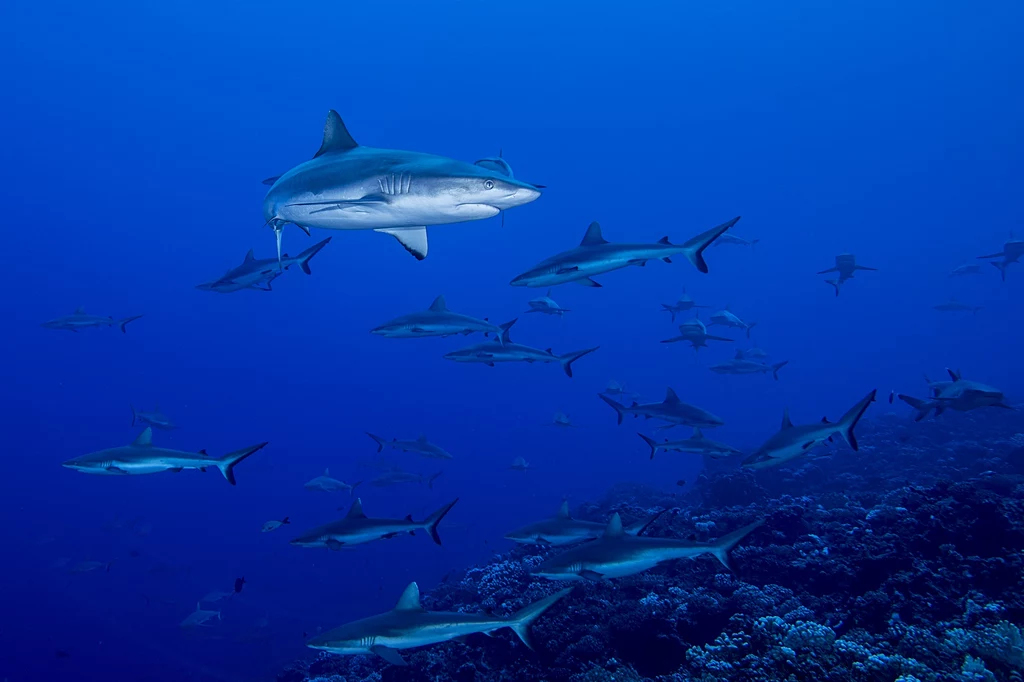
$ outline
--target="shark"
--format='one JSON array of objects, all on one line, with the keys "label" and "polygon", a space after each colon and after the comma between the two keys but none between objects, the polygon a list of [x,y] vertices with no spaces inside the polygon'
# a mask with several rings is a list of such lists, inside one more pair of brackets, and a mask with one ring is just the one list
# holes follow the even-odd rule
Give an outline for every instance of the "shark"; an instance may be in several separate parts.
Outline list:
[{"label": "shark", "polygon": [[721,419],[709,412],[681,401],[673,389],[670,387],[666,389],[666,397],[662,402],[646,403],[642,404],[634,402],[629,406],[625,406],[602,394],[597,395],[616,411],[617,423],[621,425],[625,415],[631,414],[635,417],[642,416],[646,419],[654,418],[668,422],[673,425],[679,425],[710,428],[725,425]]},{"label": "shark", "polygon": [[620,517],[616,512],[612,517],[600,538],[569,549],[545,560],[533,571],[533,575],[559,581],[572,580],[586,580],[598,582],[634,575],[648,570],[667,561],[696,557],[705,554],[711,554],[727,569],[731,569],[727,554],[751,533],[763,524],[759,521],[740,528],[708,544],[670,538],[632,536],[625,532]]},{"label": "shark", "polygon": [[742,353],[742,357],[748,359],[752,358],[757,359],[764,359],[769,357],[768,353],[762,349],[757,347],[753,347],[751,348],[737,351],[738,353]]},{"label": "shark", "polygon": [[136,421],[161,430],[172,430],[177,428],[175,424],[165,415],[160,410],[159,405],[155,405],[152,411],[137,410],[132,406],[130,406],[132,413],[132,426],[136,426]]},{"label": "shark", "polygon": [[180,627],[185,628],[190,628],[207,626],[211,626],[211,621],[215,619],[222,620],[220,611],[203,610],[201,606],[201,602],[198,602],[195,611],[180,622]]},{"label": "shark", "polygon": [[263,291],[272,291],[272,282],[286,269],[296,264],[307,276],[312,274],[309,264],[310,260],[332,240],[330,236],[294,257],[282,253],[280,259],[256,259],[252,248],[247,252],[241,264],[229,270],[219,278],[196,286],[197,289],[222,293],[231,293],[247,289]]},{"label": "shark", "polygon": [[152,443],[152,427],[146,427],[131,444],[103,450],[65,461],[63,467],[90,474],[111,475],[138,475],[168,472],[179,472],[186,469],[203,471],[214,466],[231,485],[236,485],[234,466],[266,446],[267,441],[235,451],[218,458],[210,457],[204,449],[196,453],[157,447]]},{"label": "shark", "polygon": [[126,327],[131,322],[139,319],[144,315],[137,315],[117,320],[112,317],[105,317],[93,315],[86,313],[83,307],[78,307],[72,314],[56,318],[39,325],[45,328],[77,332],[82,329],[117,326],[122,333],[126,333]]},{"label": "shark", "polygon": [[950,277],[981,274],[981,268],[980,264],[972,263],[959,266],[952,270],[949,274]]},{"label": "shark", "polygon": [[513,461],[509,468],[509,469],[519,471],[526,471],[530,469],[530,464],[522,457],[516,457]]},{"label": "shark", "polygon": [[760,240],[758,239],[747,239],[731,233],[727,233],[722,235],[720,239],[716,240],[713,246],[726,245],[724,244],[754,247]]},{"label": "shark", "polygon": [[551,289],[548,289],[545,295],[528,301],[529,309],[524,312],[529,313],[537,313],[549,315],[555,315],[560,317],[572,310],[563,308],[551,298]]},{"label": "shark", "polygon": [[709,368],[712,372],[720,374],[742,375],[755,374],[765,374],[770,372],[775,380],[778,380],[778,371],[790,361],[784,361],[774,364],[770,364],[746,358],[743,350],[737,350],[735,357],[731,360],[714,365]]},{"label": "shark", "polygon": [[933,409],[937,416],[947,409],[964,412],[983,407],[997,407],[1007,409],[1015,409],[1006,403],[1003,392],[996,388],[974,381],[964,380],[960,372],[947,369],[951,382],[928,382],[932,397],[924,400],[901,394],[897,396],[916,410],[915,421],[922,421]]},{"label": "shark", "polygon": [[854,432],[856,426],[871,403],[875,401],[877,390],[873,390],[848,410],[838,422],[832,423],[825,418],[819,423],[795,426],[790,419],[788,409],[784,413],[780,430],[742,462],[742,466],[753,469],[762,469],[777,466],[809,453],[812,449],[839,434],[853,450],[858,450],[858,444]]},{"label": "shark", "polygon": [[421,435],[413,440],[403,440],[393,439],[389,441],[366,431],[367,435],[377,443],[377,453],[382,452],[385,447],[420,455],[427,458],[448,460],[453,459],[452,455],[447,452],[439,446],[428,441],[425,435]]},{"label": "shark", "polygon": [[944,312],[971,312],[976,315],[982,308],[982,306],[974,306],[963,303],[952,297],[949,301],[933,306],[933,309]]},{"label": "shark", "polygon": [[329,472],[329,468],[325,468],[324,473],[312,479],[304,484],[304,488],[312,491],[335,492],[347,490],[350,495],[354,494],[354,490],[362,481],[358,481],[351,485],[332,477]]},{"label": "shark", "polygon": [[669,312],[671,316],[671,322],[674,323],[676,319],[676,315],[686,312],[692,309],[710,307],[703,305],[698,305],[693,298],[693,297],[686,293],[686,289],[684,288],[678,300],[673,304],[662,304],[662,308],[665,312]]},{"label": "shark", "polygon": [[826,274],[834,272],[838,273],[837,279],[831,280],[825,280],[830,284],[835,288],[838,297],[841,285],[853,277],[856,271],[877,271],[877,268],[862,266],[857,264],[855,255],[846,253],[835,256],[835,265],[831,268],[819,272],[816,274]]},{"label": "shark", "polygon": [[568,377],[572,378],[572,363],[600,348],[596,347],[567,353],[563,355],[555,355],[551,348],[543,350],[511,342],[510,336],[510,324],[497,340],[479,344],[447,353],[444,358],[455,362],[485,364],[494,368],[496,363],[523,362],[531,364],[536,363],[559,363]]},{"label": "shark", "polygon": [[530,625],[545,612],[570,593],[572,589],[565,589],[532,603],[511,616],[501,617],[478,613],[452,612],[430,612],[422,607],[418,585],[414,582],[407,586],[394,608],[390,611],[346,624],[314,637],[307,642],[308,647],[327,652],[346,655],[375,654],[392,665],[403,666],[409,665],[399,652],[403,650],[444,642],[478,633],[489,634],[504,628],[510,628],[528,648],[533,649],[529,633]]},{"label": "shark", "polygon": [[609,381],[605,389],[601,392],[610,397],[622,399],[633,399],[639,396],[637,393],[628,390],[625,385],[615,380],[609,380]]},{"label": "shark", "polygon": [[546,259],[531,269],[517,276],[509,283],[513,286],[547,287],[569,282],[574,282],[591,287],[601,287],[592,277],[630,266],[644,266],[650,260],[661,260],[670,263],[673,255],[684,254],[701,273],[708,273],[708,267],[703,256],[704,250],[738,221],[737,217],[690,239],[682,244],[672,244],[666,236],[654,244],[610,243],[603,238],[601,226],[598,222],[591,222],[579,246]]},{"label": "shark", "polygon": [[750,336],[750,331],[758,323],[746,323],[728,309],[728,305],[726,308],[715,313],[710,316],[710,324],[706,326],[724,326],[733,328],[744,329],[749,340]]},{"label": "shark", "polygon": [[308,233],[311,228],[338,230],[371,230],[394,237],[417,260],[425,259],[428,251],[427,227],[490,218],[506,210],[527,204],[539,198],[543,187],[517,180],[506,162],[496,163],[493,158],[470,163],[428,153],[361,146],[352,137],[338,112],[330,110],[326,118],[321,146],[313,158],[294,167],[282,175],[263,181],[270,186],[263,203],[263,217],[276,234],[278,254],[280,258],[282,229],[290,223]]},{"label": "shark", "polygon": [[373,519],[366,516],[363,510],[361,499],[357,498],[352,504],[347,514],[344,518],[317,527],[292,540],[290,544],[301,547],[326,548],[334,551],[382,539],[388,539],[402,535],[415,535],[416,530],[425,530],[437,545],[441,545],[441,539],[437,531],[437,526],[457,502],[458,498],[439,509],[420,522],[414,521],[410,515],[403,519]]},{"label": "shark", "polygon": [[[563,546],[582,543],[599,538],[603,535],[607,524],[576,519],[572,517],[569,510],[568,501],[563,501],[556,515],[551,518],[525,525],[505,535],[504,538],[520,544],[552,546]],[[624,528],[626,533],[635,536],[640,535],[662,515],[660,513]]]},{"label": "shark", "polygon": [[560,427],[575,427],[576,425],[572,423],[568,415],[562,412],[556,412],[551,423],[555,426]]},{"label": "shark", "polygon": [[[1019,262],[1021,257],[1024,256],[1024,240],[1015,239],[1011,233],[1010,239],[1004,243],[1002,251],[992,254],[981,256],[977,258],[987,260],[1000,271],[1001,279],[1005,282],[1007,268],[1010,264]],[[992,260],[1001,258],[1003,260]]]},{"label": "shark", "polygon": [[699,318],[694,318],[679,325],[679,336],[674,337],[660,341],[662,343],[689,342],[697,353],[701,347],[708,347],[707,341],[714,341],[733,342],[733,339],[712,335],[707,333],[707,328]]},{"label": "shark", "polygon": [[375,487],[390,487],[388,486],[404,483],[426,483],[429,489],[432,489],[433,483],[443,472],[438,472],[428,476],[418,473],[407,472],[399,469],[394,469],[384,473],[369,481],[369,484]]},{"label": "shark", "polygon": [[371,333],[390,338],[447,337],[460,334],[467,335],[478,332],[482,333],[486,336],[493,334],[499,337],[505,329],[510,328],[516,321],[515,319],[502,325],[494,325],[485,318],[479,319],[451,311],[447,307],[444,295],[436,297],[428,309],[400,316],[373,329]]},{"label": "shark", "polygon": [[699,427],[695,427],[690,438],[672,441],[666,440],[660,443],[641,433],[637,433],[651,449],[650,459],[653,459],[658,452],[677,452],[702,455],[706,455],[714,459],[719,459],[742,454],[739,450],[707,438]]}]

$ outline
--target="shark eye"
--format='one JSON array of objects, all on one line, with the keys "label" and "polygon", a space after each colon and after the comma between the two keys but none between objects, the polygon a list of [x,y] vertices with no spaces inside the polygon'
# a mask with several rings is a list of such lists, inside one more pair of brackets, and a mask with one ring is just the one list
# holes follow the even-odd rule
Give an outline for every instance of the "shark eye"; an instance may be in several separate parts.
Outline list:
[{"label": "shark eye", "polygon": [[485,180],[484,185],[485,189],[490,190],[494,188],[494,183],[492,180],[488,179],[489,180]]}]

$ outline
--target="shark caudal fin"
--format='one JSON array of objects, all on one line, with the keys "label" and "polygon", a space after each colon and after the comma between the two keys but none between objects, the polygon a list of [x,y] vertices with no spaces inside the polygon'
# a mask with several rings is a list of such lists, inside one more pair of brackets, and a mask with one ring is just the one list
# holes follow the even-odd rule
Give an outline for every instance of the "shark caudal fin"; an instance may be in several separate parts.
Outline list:
[{"label": "shark caudal fin", "polygon": [[935,406],[935,402],[930,400],[924,400],[899,393],[897,397],[917,411],[915,417],[915,421],[919,422],[926,418]]},{"label": "shark caudal fin", "polygon": [[429,477],[427,480],[428,489],[432,489],[434,481],[440,476],[441,476],[443,472],[437,472]]},{"label": "shark caudal fin", "polygon": [[837,424],[837,430],[853,450],[858,450],[858,444],[854,432],[855,427],[871,403],[875,401],[877,389],[874,389],[843,415]]},{"label": "shark caudal fin", "polygon": [[526,606],[508,619],[508,627],[512,629],[526,647],[533,650],[529,629],[534,621],[561,599],[569,594],[573,588],[567,588]]},{"label": "shark caudal fin", "polygon": [[683,244],[684,249],[684,253],[689,260],[701,273],[708,273],[708,267],[703,257],[703,252],[719,237],[734,225],[740,218],[739,216],[731,220],[696,236],[692,238]]},{"label": "shark caudal fin", "polygon": [[763,524],[763,521],[757,521],[730,533],[720,538],[708,547],[708,551],[713,554],[718,561],[728,570],[732,570],[728,556],[729,552],[751,533]]},{"label": "shark caudal fin", "polygon": [[838,297],[840,293],[840,284],[838,279],[828,279],[824,281],[833,287],[835,291],[835,296]]},{"label": "shark caudal fin", "polygon": [[117,322],[117,325],[120,329],[122,333],[126,333],[126,326],[131,322],[141,318],[144,315],[138,315],[125,318]]},{"label": "shark caudal fin", "polygon": [[364,482],[360,480],[352,484],[349,490],[350,494],[350,496],[354,496],[354,492],[356,488],[357,487],[363,483]]},{"label": "shark caudal fin", "polygon": [[295,259],[304,273],[308,275],[312,274],[309,265],[310,260],[331,241],[331,237],[329,237],[300,253]]},{"label": "shark caudal fin", "polygon": [[1004,283],[1006,280],[1006,271],[1009,263],[997,261],[990,261],[990,263],[1000,271],[1001,279]]},{"label": "shark caudal fin", "polygon": [[387,442],[385,439],[375,435],[369,432],[365,432],[368,436],[376,442],[377,446],[377,451],[378,453],[382,452]]},{"label": "shark caudal fin", "polygon": [[617,415],[617,424],[621,425],[623,421],[625,406],[608,397],[603,394],[599,393],[598,396],[600,398],[615,410]]},{"label": "shark caudal fin", "polygon": [[778,375],[778,371],[783,367],[788,364],[789,360],[783,361],[772,366],[772,371],[773,377],[776,381],[779,379]]},{"label": "shark caudal fin", "polygon": [[133,405],[130,405],[130,406],[132,413],[132,426],[136,426],[137,417],[137,413]]},{"label": "shark caudal fin", "polygon": [[506,342],[510,342],[509,331],[519,319],[515,318],[505,323],[498,326],[501,332],[497,337],[498,342],[503,346],[504,346]]},{"label": "shark caudal fin", "polygon": [[586,350],[571,352],[563,355],[558,358],[566,375],[571,378],[573,377],[572,370],[572,364],[577,360],[588,354],[593,352],[599,349],[599,347],[594,347]]},{"label": "shark caudal fin", "polygon": [[233,470],[236,465],[264,447],[269,443],[264,442],[257,445],[248,447],[228,454],[218,459],[210,462],[216,465],[228,482],[232,485],[236,485],[236,481]]},{"label": "shark caudal fin", "polygon": [[759,323],[755,322],[751,323],[746,326],[746,336],[749,340],[751,337],[751,330]]},{"label": "shark caudal fin", "polygon": [[423,523],[424,529],[428,531],[433,541],[438,545],[442,545],[440,537],[437,531],[437,527],[440,522],[445,516],[459,500],[458,497],[450,503],[436,511],[426,518]]},{"label": "shark caudal fin", "polygon": [[653,439],[648,437],[641,433],[637,433],[645,442],[650,448],[650,459],[654,459],[656,453],[658,448],[658,443]]}]

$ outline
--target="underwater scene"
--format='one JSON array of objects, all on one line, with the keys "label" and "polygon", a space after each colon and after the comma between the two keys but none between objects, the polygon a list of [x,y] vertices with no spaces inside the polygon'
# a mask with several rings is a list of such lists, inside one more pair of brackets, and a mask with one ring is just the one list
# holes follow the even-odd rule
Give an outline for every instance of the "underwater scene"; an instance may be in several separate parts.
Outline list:
[{"label": "underwater scene", "polygon": [[0,682],[802,682],[1024,682],[1024,224],[1022,216],[1024,5],[1014,2],[538,2],[299,2],[43,3],[13,0],[0,8],[6,246],[0,363],[3,474],[0,478]]}]

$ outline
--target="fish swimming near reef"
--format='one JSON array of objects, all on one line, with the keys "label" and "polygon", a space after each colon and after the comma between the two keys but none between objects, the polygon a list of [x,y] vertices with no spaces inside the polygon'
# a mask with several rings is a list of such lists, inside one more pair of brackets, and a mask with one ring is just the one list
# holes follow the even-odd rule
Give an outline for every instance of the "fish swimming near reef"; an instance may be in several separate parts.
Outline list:
[{"label": "fish swimming near reef", "polygon": [[205,471],[212,467],[217,468],[231,485],[235,485],[234,467],[241,462],[267,445],[266,442],[238,450],[218,458],[211,457],[203,450],[195,453],[157,447],[152,444],[152,427],[147,427],[131,444],[103,450],[66,461],[62,466],[84,473],[106,475],[138,475],[168,472],[179,472],[186,469]]},{"label": "fish swimming near reef", "polygon": [[388,471],[370,480],[369,485],[376,487],[388,487],[394,485],[406,483],[426,483],[429,489],[433,489],[433,483],[444,472],[437,472],[429,476],[419,473],[413,473],[396,468]]},{"label": "fish swimming near reef", "polygon": [[562,590],[529,605],[509,617],[498,617],[480,613],[450,612],[431,612],[422,608],[418,584],[413,582],[406,588],[393,610],[346,624],[314,637],[307,642],[308,647],[337,654],[375,654],[391,664],[401,666],[408,665],[401,655],[400,650],[444,642],[478,633],[488,634],[504,628],[512,629],[524,645],[533,650],[529,632],[531,624],[558,601],[570,593],[571,589]]},{"label": "fish swimming near reef", "polygon": [[325,468],[324,473],[312,479],[304,484],[304,488],[308,490],[315,491],[329,492],[348,491],[350,495],[354,494],[354,490],[362,481],[358,481],[351,485],[330,476],[329,468]]},{"label": "fish swimming near reef", "polygon": [[563,308],[551,298],[551,289],[548,289],[547,293],[542,297],[535,298],[528,301],[529,309],[524,312],[529,313],[537,313],[562,317],[566,313],[572,310]]},{"label": "fish swimming near reef", "polygon": [[[604,534],[608,524],[576,519],[571,516],[567,500],[563,502],[557,513],[554,517],[526,525],[508,533],[504,537],[509,540],[522,544],[553,546],[561,546],[581,543],[599,538]],[[648,518],[625,527],[625,533],[635,536],[640,535],[660,517],[663,511]]]},{"label": "fish swimming near reef", "polygon": [[373,329],[371,333],[390,338],[407,338],[446,337],[456,335],[468,335],[473,333],[494,334],[497,338],[517,321],[515,319],[501,325],[492,324],[486,319],[480,319],[454,312],[448,309],[444,296],[438,296],[427,310],[415,312],[400,316]]},{"label": "fish swimming near reef", "polygon": [[779,380],[778,371],[789,363],[784,361],[770,365],[762,362],[745,358],[743,350],[738,350],[735,356],[732,360],[726,361],[709,367],[710,371],[720,374],[740,375],[759,374],[764,374],[771,373],[774,379]]},{"label": "fish swimming near reef", "polygon": [[653,418],[668,422],[673,425],[681,425],[695,427],[715,427],[724,425],[724,421],[707,411],[697,407],[681,401],[673,389],[669,386],[666,390],[666,396],[663,401],[643,404],[635,402],[628,406],[621,404],[602,394],[597,394],[601,399],[615,410],[617,417],[617,423],[621,425],[624,417],[630,415],[647,419]]},{"label": "fish swimming near reef", "polygon": [[329,237],[293,257],[281,253],[280,261],[276,258],[266,259],[256,259],[252,248],[248,251],[241,264],[233,268],[217,279],[196,286],[197,289],[222,293],[231,293],[247,289],[263,291],[271,291],[274,280],[293,265],[298,265],[303,272],[308,275],[312,274],[309,264],[310,260],[331,241]]},{"label": "fish swimming near reef", "polygon": [[703,322],[697,318],[694,318],[679,325],[679,336],[674,337],[660,341],[663,343],[673,343],[677,342],[688,341],[697,353],[701,347],[708,347],[707,341],[711,340],[716,341],[733,342],[733,339],[712,335],[707,333],[707,329]]},{"label": "fish swimming near reef", "polygon": [[46,328],[77,332],[82,329],[91,328],[116,326],[125,334],[128,323],[140,319],[143,315],[137,315],[117,320],[112,317],[104,317],[87,314],[81,306],[71,314],[50,320],[40,325]]},{"label": "fish swimming near reef", "polygon": [[709,456],[714,459],[718,459],[738,455],[743,453],[737,449],[710,439],[703,435],[702,429],[695,428],[690,438],[672,441],[666,440],[660,443],[649,437],[639,433],[638,434],[651,449],[650,458],[653,459],[658,452],[676,452]]},{"label": "fish swimming near reef", "polygon": [[483,364],[494,367],[496,363],[524,362],[529,364],[538,363],[550,364],[555,363],[560,364],[566,375],[572,379],[572,364],[581,358],[599,349],[596,347],[567,353],[563,355],[556,355],[551,348],[543,350],[511,342],[509,328],[505,328],[497,341],[479,344],[447,353],[444,358],[455,362]]},{"label": "fish swimming near reef", "polygon": [[898,397],[916,410],[915,421],[923,421],[934,409],[936,417],[947,409],[964,412],[984,407],[997,407],[1005,409],[1015,409],[1006,403],[1003,392],[994,387],[977,382],[963,379],[960,372],[947,369],[951,382],[928,382],[932,397],[928,399],[920,399],[899,393]]},{"label": "fish swimming near reef", "polygon": [[380,519],[368,518],[363,511],[361,499],[357,498],[344,518],[317,527],[292,540],[291,544],[296,546],[337,550],[382,539],[388,539],[402,535],[415,535],[416,530],[425,530],[437,545],[442,545],[437,530],[438,525],[458,501],[458,498],[436,511],[420,522],[414,521],[410,515],[403,519]]},{"label": "fish swimming near reef", "polygon": [[332,109],[327,115],[321,147],[312,159],[296,166],[280,176],[263,181],[271,186],[263,202],[264,218],[277,235],[278,253],[280,258],[282,228],[288,224],[295,224],[308,233],[311,228],[339,230],[369,230],[393,236],[411,254],[421,261],[428,254],[427,227],[489,218],[509,209],[532,202],[541,195],[541,187],[515,179],[507,163],[497,164],[488,158],[474,164],[436,155],[410,151],[377,148],[359,145],[350,134],[338,113]]},{"label": "fish swimming near reef", "polygon": [[452,455],[439,446],[430,442],[423,434],[413,440],[402,440],[396,439],[388,440],[370,433],[365,433],[376,442],[378,454],[386,448],[390,448],[419,455],[426,458],[448,460],[453,459]]},{"label": "fish swimming near reef", "polygon": [[[685,287],[677,302],[673,304],[662,304],[662,309],[671,314],[671,322],[675,323],[676,315],[695,309],[710,307],[703,305],[698,305],[693,298],[693,297],[686,293]],[[715,243],[727,236],[728,235],[723,233]]]},{"label": "fish swimming near reef", "polygon": [[190,614],[180,622],[179,627],[184,628],[207,627],[211,625],[214,619],[222,620],[220,611],[204,610],[201,607],[201,603],[197,603],[196,610]]},{"label": "fish swimming near reef", "polygon": [[733,313],[727,307],[715,313],[710,316],[710,323],[706,326],[724,326],[733,328],[744,329],[748,340],[750,337],[750,331],[758,323],[746,323]]}]

